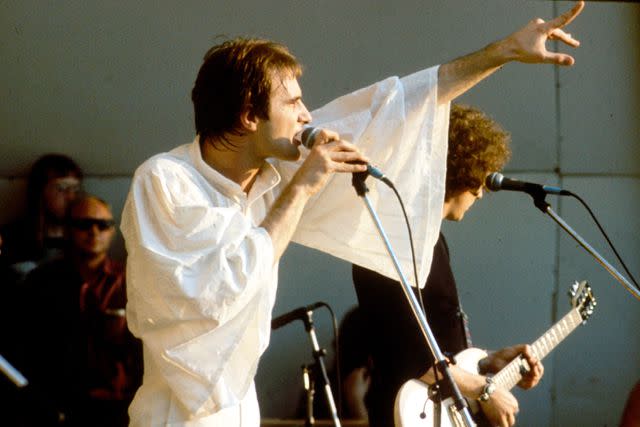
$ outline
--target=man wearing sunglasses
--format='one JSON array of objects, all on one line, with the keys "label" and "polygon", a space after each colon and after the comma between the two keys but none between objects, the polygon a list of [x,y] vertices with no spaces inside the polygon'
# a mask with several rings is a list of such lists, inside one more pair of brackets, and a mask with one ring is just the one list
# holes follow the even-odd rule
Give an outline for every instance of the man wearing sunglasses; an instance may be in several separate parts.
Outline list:
[{"label": "man wearing sunglasses", "polygon": [[[25,373],[38,393],[34,398],[47,404],[43,410],[22,412],[38,418],[25,421],[25,425],[56,425],[63,419],[65,425],[122,426],[128,425],[127,408],[135,391],[140,384],[142,363],[140,344],[128,331],[124,315],[126,300],[124,272],[121,266],[109,257],[108,253],[115,233],[115,225],[111,209],[105,201],[93,196],[83,196],[71,205],[68,217],[67,246],[63,257],[38,267],[26,278],[24,298],[19,301],[28,301],[29,309],[23,311],[28,329],[22,347]],[[37,349],[47,349],[45,355]]]}]

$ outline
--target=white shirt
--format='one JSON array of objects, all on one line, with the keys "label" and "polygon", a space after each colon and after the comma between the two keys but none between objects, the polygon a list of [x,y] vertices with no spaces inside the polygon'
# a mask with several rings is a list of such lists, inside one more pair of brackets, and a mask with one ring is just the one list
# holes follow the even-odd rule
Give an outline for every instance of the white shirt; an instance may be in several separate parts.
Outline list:
[{"label": "white shirt", "polygon": [[[271,314],[277,286],[277,272],[270,235],[259,225],[285,184],[289,181],[301,163],[272,161],[264,165],[248,195],[237,185],[204,163],[197,140],[145,161],[136,171],[123,213],[122,226],[128,253],[128,324],[133,333],[143,341],[145,370],[143,383],[130,408],[132,426],[259,426],[259,416],[253,382],[259,358],[269,343]],[[437,106],[437,66],[401,79],[393,77],[338,99],[314,113],[314,125],[337,130],[343,138],[356,143],[399,188],[410,218],[419,262],[420,283],[424,283],[439,230],[444,192],[449,105]],[[393,277],[397,276],[367,210],[350,183],[351,175],[335,175],[326,188],[308,203],[293,240]],[[406,230],[399,206],[388,190],[368,179],[369,196],[406,272],[411,272]]]}]

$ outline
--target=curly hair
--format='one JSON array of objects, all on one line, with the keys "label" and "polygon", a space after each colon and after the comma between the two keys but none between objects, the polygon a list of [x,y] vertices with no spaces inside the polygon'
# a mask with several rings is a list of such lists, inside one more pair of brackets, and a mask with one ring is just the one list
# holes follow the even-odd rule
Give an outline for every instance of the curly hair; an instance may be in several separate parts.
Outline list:
[{"label": "curly hair", "polygon": [[450,114],[445,201],[468,190],[476,190],[482,186],[487,175],[502,168],[510,158],[511,152],[509,147],[510,141],[510,134],[503,129],[489,117],[479,110],[473,107],[462,105],[452,105]]}]

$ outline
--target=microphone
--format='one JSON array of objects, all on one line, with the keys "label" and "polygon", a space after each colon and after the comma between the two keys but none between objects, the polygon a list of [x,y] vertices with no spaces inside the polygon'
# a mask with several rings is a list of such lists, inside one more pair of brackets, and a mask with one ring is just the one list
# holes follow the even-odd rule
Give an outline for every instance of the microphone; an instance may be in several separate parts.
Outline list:
[{"label": "microphone", "polygon": [[321,306],[326,304],[322,302],[317,302],[310,305],[303,307],[298,308],[272,319],[271,325],[271,329],[275,330],[293,321],[300,319],[300,320],[304,319],[307,315],[307,313],[312,311]]},{"label": "microphone", "polygon": [[[311,126],[306,126],[303,130],[294,136],[294,140],[299,141],[302,145],[308,149],[313,148],[315,135],[323,129]],[[367,173],[374,178],[381,180],[387,179],[383,172],[377,168],[367,163]]]},{"label": "microphone", "polygon": [[571,193],[558,187],[538,184],[516,180],[505,177],[500,172],[493,172],[485,179],[485,186],[491,191],[499,191],[501,190],[525,192],[533,196],[540,194],[571,195]]}]

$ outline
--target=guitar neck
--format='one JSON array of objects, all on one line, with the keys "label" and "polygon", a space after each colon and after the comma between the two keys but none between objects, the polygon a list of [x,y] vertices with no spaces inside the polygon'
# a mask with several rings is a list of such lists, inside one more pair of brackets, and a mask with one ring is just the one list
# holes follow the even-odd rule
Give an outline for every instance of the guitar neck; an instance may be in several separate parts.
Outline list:
[{"label": "guitar neck", "polygon": [[[540,360],[550,353],[553,349],[569,335],[584,321],[578,309],[574,308],[531,345],[533,355]],[[524,360],[518,357],[513,360],[493,377],[495,383],[509,390],[515,386],[522,379],[521,368]]]}]

